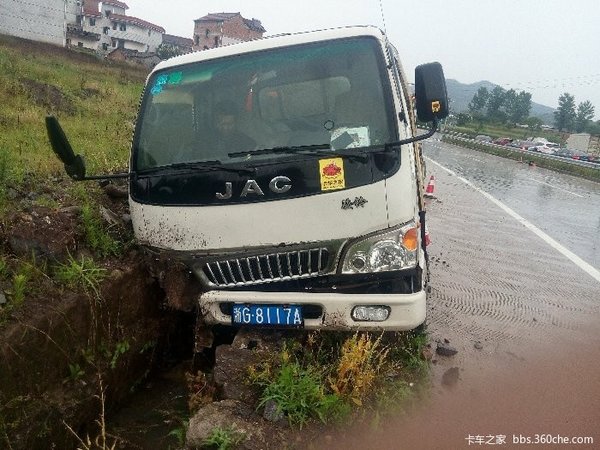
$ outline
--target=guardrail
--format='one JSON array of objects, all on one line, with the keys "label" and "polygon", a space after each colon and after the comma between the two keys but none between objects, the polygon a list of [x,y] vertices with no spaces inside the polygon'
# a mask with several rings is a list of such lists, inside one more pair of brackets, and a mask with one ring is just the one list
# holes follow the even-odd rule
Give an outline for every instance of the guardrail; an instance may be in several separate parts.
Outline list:
[{"label": "guardrail", "polygon": [[484,147],[495,148],[511,153],[515,156],[531,156],[540,159],[552,160],[571,165],[589,168],[600,172],[600,163],[595,163],[587,161],[580,161],[569,158],[532,151],[509,146],[496,144],[489,142],[474,139],[468,135],[463,133],[448,131],[450,132],[440,132],[443,141],[445,136],[452,140],[465,142],[480,145]]}]

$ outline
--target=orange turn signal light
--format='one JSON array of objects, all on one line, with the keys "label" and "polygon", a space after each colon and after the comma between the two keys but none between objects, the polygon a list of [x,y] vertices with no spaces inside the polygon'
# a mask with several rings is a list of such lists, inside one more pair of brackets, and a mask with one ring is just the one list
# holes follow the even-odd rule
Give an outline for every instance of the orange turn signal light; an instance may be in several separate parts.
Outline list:
[{"label": "orange turn signal light", "polygon": [[404,235],[402,239],[402,244],[407,250],[411,251],[415,251],[418,246],[418,227],[415,227],[408,230]]}]

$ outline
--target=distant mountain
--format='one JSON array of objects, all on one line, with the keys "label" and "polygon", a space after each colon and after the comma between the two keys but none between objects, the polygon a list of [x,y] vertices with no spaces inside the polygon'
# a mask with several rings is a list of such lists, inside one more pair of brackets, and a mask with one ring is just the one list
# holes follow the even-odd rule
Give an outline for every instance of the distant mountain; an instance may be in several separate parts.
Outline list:
[{"label": "distant mountain", "polygon": [[[469,103],[480,87],[486,87],[490,92],[496,85],[488,81],[482,81],[470,84],[464,84],[452,79],[446,79],[448,95],[450,102],[450,108],[451,112],[456,113],[467,112]],[[554,118],[553,114],[554,109],[547,106],[532,102],[530,115],[541,119],[545,124],[552,125]]]}]

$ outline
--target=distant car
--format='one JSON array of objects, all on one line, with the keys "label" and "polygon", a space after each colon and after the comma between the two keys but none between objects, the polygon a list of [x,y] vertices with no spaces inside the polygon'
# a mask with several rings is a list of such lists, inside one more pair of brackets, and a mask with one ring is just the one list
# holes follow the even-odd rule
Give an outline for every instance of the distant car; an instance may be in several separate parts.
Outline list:
[{"label": "distant car", "polygon": [[550,142],[546,142],[542,143],[537,143],[536,146],[536,151],[546,154],[555,154],[560,148],[559,144],[554,143]]},{"label": "distant car", "polygon": [[572,158],[573,154],[573,151],[566,148],[560,148],[555,154],[555,156],[557,156],[565,158]]},{"label": "distant car", "polygon": [[535,142],[529,141],[519,141],[519,148],[522,150],[537,151],[537,148]]},{"label": "distant car", "polygon": [[498,138],[493,141],[494,144],[506,146],[506,145],[510,145],[512,143],[513,139],[505,137],[506,138]]},{"label": "distant car", "polygon": [[572,159],[582,161],[589,161],[589,157],[587,154],[583,153],[575,153],[572,155]]},{"label": "distant car", "polygon": [[484,135],[478,135],[475,137],[475,141],[476,140],[484,142],[492,142],[492,138],[490,136]]}]

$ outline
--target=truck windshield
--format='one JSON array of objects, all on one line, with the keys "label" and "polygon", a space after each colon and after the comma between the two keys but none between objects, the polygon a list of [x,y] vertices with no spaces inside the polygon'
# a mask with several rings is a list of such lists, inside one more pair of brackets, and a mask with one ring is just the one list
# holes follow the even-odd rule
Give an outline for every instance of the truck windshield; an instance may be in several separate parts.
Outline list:
[{"label": "truck windshield", "polygon": [[318,146],[335,150],[373,146],[391,141],[395,136],[390,90],[385,79],[385,64],[377,39],[364,37],[321,42],[238,55],[179,66],[154,73],[147,84],[133,147],[133,170],[150,169],[188,162],[217,161],[224,164],[243,159],[269,159],[285,157],[295,152],[271,152],[259,150],[279,148],[300,148],[306,146]]}]

